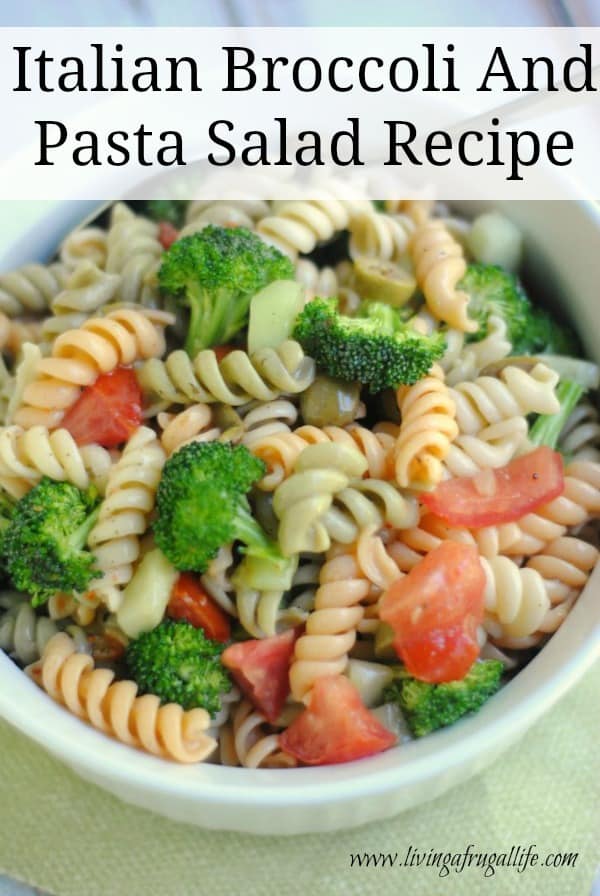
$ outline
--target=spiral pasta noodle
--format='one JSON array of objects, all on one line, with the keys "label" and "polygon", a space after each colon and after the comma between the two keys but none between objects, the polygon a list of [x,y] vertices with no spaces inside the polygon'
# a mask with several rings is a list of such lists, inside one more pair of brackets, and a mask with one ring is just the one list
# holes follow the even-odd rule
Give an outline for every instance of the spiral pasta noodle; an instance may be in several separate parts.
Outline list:
[{"label": "spiral pasta noodle", "polygon": [[88,543],[95,558],[95,566],[103,576],[89,584],[89,590],[114,612],[119,608],[122,598],[121,588],[129,582],[133,574],[133,563],[138,559],[140,552],[139,538],[147,529],[149,516],[154,506],[155,495],[166,456],[153,430],[141,426],[129,440],[119,460],[109,473],[105,497],[101,505],[98,521],[89,534]]},{"label": "spiral pasta noodle", "polygon": [[590,402],[585,401],[578,405],[569,417],[560,435],[558,446],[560,451],[576,460],[586,460],[600,463],[600,423],[597,410]]},{"label": "spiral pasta noodle", "polygon": [[27,313],[41,313],[47,310],[55,296],[63,289],[70,272],[64,264],[58,262],[47,266],[33,263],[25,265],[11,272],[0,275],[0,310],[9,317],[13,317]]},{"label": "spiral pasta noodle", "polygon": [[112,466],[112,458],[107,450],[95,444],[79,447],[66,429],[59,429],[49,432],[44,426],[33,426],[28,431],[14,425],[0,427],[0,486],[15,498],[20,498],[45,475],[57,481],[67,481],[83,490],[94,484],[103,495],[109,472]]},{"label": "spiral pasta noodle", "polygon": [[70,268],[75,268],[83,261],[103,270],[106,264],[108,251],[108,242],[107,233],[104,229],[97,227],[85,227],[72,231],[63,241],[59,250],[60,261]]},{"label": "spiral pasta noodle", "polygon": [[59,425],[65,411],[77,400],[82,387],[92,384],[101,373],[107,373],[122,365],[130,365],[136,361],[162,355],[165,351],[164,326],[172,321],[172,317],[164,312],[144,312],[123,308],[112,311],[104,317],[88,319],[80,328],[63,333],[54,341],[51,357],[42,359],[37,363],[35,378],[23,389],[23,403],[14,416],[14,422],[26,428],[38,424],[52,429]]},{"label": "spiral pasta noodle", "polygon": [[107,239],[106,271],[110,274],[119,274],[121,278],[116,295],[117,300],[126,303],[139,303],[151,307],[158,305],[158,292],[155,279],[163,249],[158,239],[158,226],[146,218],[135,215],[124,203],[117,203],[113,208]]},{"label": "spiral pasta noodle", "polygon": [[318,243],[331,239],[336,233],[346,228],[350,219],[349,213],[343,202],[334,198],[325,197],[317,199],[303,199],[279,203],[271,214],[258,221],[256,231],[263,240],[274,245],[281,251],[295,258],[298,253],[307,254],[314,250]]},{"label": "spiral pasta noodle", "polygon": [[229,227],[244,227],[251,230],[255,227],[256,222],[269,214],[269,203],[264,200],[229,200],[222,201],[196,200],[190,202],[186,214],[186,224],[180,234],[180,239],[197,232],[210,224]]},{"label": "spiral pasta noodle", "polygon": [[297,764],[295,758],[281,750],[276,726],[269,725],[266,719],[248,700],[244,699],[235,708],[232,719],[220,733],[220,761],[225,766],[242,766],[248,768],[294,768]]},{"label": "spiral pasta noodle", "polygon": [[170,414],[164,411],[158,414],[157,421],[162,430],[160,438],[162,446],[167,456],[171,455],[180,448],[191,442],[204,441],[213,441],[220,437],[221,432],[218,427],[213,426],[213,417],[211,409],[207,404],[194,404],[176,414]]},{"label": "spiral pasta noodle", "polygon": [[443,463],[452,442],[458,434],[458,427],[455,421],[455,405],[450,390],[445,386],[443,370],[435,364],[428,375],[410,387],[402,386],[397,390],[397,400],[401,415],[401,423],[395,447],[395,466],[396,480],[401,487],[422,488],[431,488],[441,480],[444,472]]},{"label": "spiral pasta noodle", "polygon": [[520,568],[508,557],[499,556],[491,558],[480,558],[486,577],[486,584],[484,594],[484,604],[485,608],[484,627],[493,640],[502,644],[504,638],[523,638],[535,633],[550,607],[550,602],[544,581],[538,571],[533,568]]},{"label": "spiral pasta noodle", "polygon": [[235,599],[233,583],[231,581],[230,573],[234,563],[231,544],[220,548],[216,556],[211,562],[207,571],[201,578],[202,585],[207,592],[216,602],[223,609],[233,617],[237,617],[237,608]]},{"label": "spiral pasta noodle", "polygon": [[10,355],[15,359],[18,355],[24,342],[37,343],[41,340],[43,334],[42,326],[38,320],[16,321],[8,317],[7,315],[0,311],[0,352]]},{"label": "spiral pasta noodle", "polygon": [[266,439],[281,435],[286,435],[290,433],[290,426],[296,422],[298,415],[297,407],[289,400],[281,398],[266,403],[258,402],[252,402],[240,409],[239,414],[243,430],[241,441],[246,447],[253,451],[256,444],[261,444]]},{"label": "spiral pasta noodle", "polygon": [[476,435],[461,434],[454,439],[443,462],[444,477],[469,477],[484,469],[496,469],[506,465],[527,445],[528,427],[527,420],[522,416],[515,416],[487,426]]},{"label": "spiral pasta noodle", "polygon": [[380,480],[359,478],[366,470],[367,462],[355,447],[328,442],[308,446],[299,456],[294,466],[294,475],[279,485],[274,495],[273,508],[279,520],[279,542],[283,553],[289,556],[302,551],[320,552],[328,549],[332,539],[345,543],[355,540],[358,531],[368,526],[381,526],[385,522],[400,528],[412,524],[417,516],[416,503],[404,497],[389,483]]},{"label": "spiral pasta noodle", "polygon": [[355,642],[357,629],[363,617],[362,601],[370,594],[370,583],[361,573],[353,550],[328,558],[321,570],[319,587],[316,593],[314,609],[307,619],[305,632],[296,642],[293,662],[290,669],[290,686],[293,699],[306,701],[315,681],[321,676],[342,674],[346,667],[349,653]]},{"label": "spiral pasta noodle", "polygon": [[375,479],[391,479],[394,475],[392,463],[395,438],[386,432],[375,433],[368,429],[357,424],[351,424],[346,427],[328,426],[321,428],[309,425],[302,426],[291,432],[268,433],[254,439],[247,446],[267,464],[268,472],[258,486],[267,491],[273,490],[286,478],[290,475],[297,459],[307,446],[329,442],[359,449],[366,459],[368,476]]},{"label": "spiral pasta noodle", "polygon": [[374,257],[382,260],[395,262],[403,258],[407,251],[410,240],[415,230],[414,221],[408,216],[404,214],[396,214],[392,215],[371,210],[354,216],[350,223],[350,237],[349,250],[351,257]]},{"label": "spiral pasta noodle", "polygon": [[120,285],[121,280],[120,275],[107,273],[88,260],[84,260],[77,265],[68,279],[63,290],[54,297],[51,307],[54,315],[64,315],[74,312],[89,314],[96,311],[106,304],[114,300]]},{"label": "spiral pasta noodle", "polygon": [[176,704],[160,705],[159,697],[149,694],[139,697],[137,686],[133,681],[123,680],[114,682],[114,672],[108,669],[96,669],[90,656],[77,652],[72,639],[64,633],[58,633],[46,644],[41,661],[27,669],[31,677],[42,686],[49,696],[79,718],[88,722],[98,730],[126,744],[155,755],[184,763],[202,762],[215,750],[216,742],[206,734],[210,724],[210,715],[203,709],[193,709],[186,711]]},{"label": "spiral pasta noodle", "polygon": [[442,220],[426,219],[419,224],[409,245],[409,251],[414,264],[417,281],[424,295],[428,308],[437,319],[460,331],[475,332],[478,327],[477,323],[468,317],[469,296],[456,287],[465,274],[467,267],[462,248],[452,236]]},{"label": "spiral pasta noodle", "polygon": [[282,631],[296,626],[304,622],[313,606],[319,571],[319,563],[306,563],[298,567],[293,579],[290,593],[299,592],[287,603],[283,603],[286,596],[283,590],[258,590],[239,583],[235,589],[237,615],[242,626],[253,638],[262,638],[271,637]]},{"label": "spiral pasta noodle", "polygon": [[324,297],[336,296],[338,292],[338,278],[335,270],[330,267],[319,267],[309,259],[302,258],[297,260],[296,265],[296,280],[304,286],[310,298],[317,296]]},{"label": "spiral pasta noodle", "polygon": [[251,356],[240,350],[233,351],[219,362],[214,350],[201,351],[193,361],[182,349],[169,354],[163,362],[155,358],[141,365],[137,372],[139,382],[146,393],[170,404],[210,403],[219,402],[235,406],[243,405],[252,399],[271,401],[283,394],[298,394],[306,389],[314,381],[315,369],[314,361],[305,355],[299,343],[288,340],[275,349],[264,349]]},{"label": "spiral pasta noodle", "polygon": [[11,595],[1,594],[0,599],[0,607],[5,607],[4,611],[0,616],[0,648],[21,664],[26,665],[39,659],[45,646],[53,635],[57,633],[58,629],[55,623],[47,617],[37,615],[24,595],[14,595],[14,601]]},{"label": "spiral pasta noodle", "polygon": [[554,391],[558,382],[558,374],[542,363],[537,363],[530,373],[515,366],[506,366],[498,377],[482,376],[471,382],[461,383],[450,389],[450,393],[456,407],[456,419],[461,434],[476,434],[487,425],[497,423],[510,417],[527,415],[531,413],[544,414],[556,414],[561,407]]},{"label": "spiral pasta noodle", "polygon": [[563,536],[569,528],[581,526],[600,514],[600,464],[585,460],[572,461],[565,467],[564,490],[562,494],[534,512],[523,517],[514,524],[509,524],[508,534],[503,534],[507,531],[503,525],[497,527],[498,539],[504,542],[503,553],[517,556],[538,554],[548,544]]}]

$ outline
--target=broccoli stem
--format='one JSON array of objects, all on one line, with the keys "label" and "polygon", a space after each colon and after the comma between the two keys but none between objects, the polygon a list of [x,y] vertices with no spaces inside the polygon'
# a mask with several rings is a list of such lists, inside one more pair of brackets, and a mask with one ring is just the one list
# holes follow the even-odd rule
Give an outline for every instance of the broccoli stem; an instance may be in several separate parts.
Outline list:
[{"label": "broccoli stem", "polygon": [[277,567],[281,567],[290,562],[280,552],[276,544],[266,534],[254,518],[248,506],[241,505],[237,511],[234,525],[235,539],[240,541],[246,546],[245,555],[272,561]]},{"label": "broccoli stem", "polygon": [[101,505],[98,505],[90,514],[84,522],[75,530],[70,534],[65,543],[70,549],[79,550],[85,547],[89,535],[96,523],[99,517]]},{"label": "broccoli stem", "polygon": [[579,402],[585,390],[580,384],[566,380],[559,382],[556,390],[556,394],[561,406],[559,411],[555,414],[539,416],[531,428],[529,435],[530,442],[536,446],[545,445],[555,450],[559,438],[567,420]]}]

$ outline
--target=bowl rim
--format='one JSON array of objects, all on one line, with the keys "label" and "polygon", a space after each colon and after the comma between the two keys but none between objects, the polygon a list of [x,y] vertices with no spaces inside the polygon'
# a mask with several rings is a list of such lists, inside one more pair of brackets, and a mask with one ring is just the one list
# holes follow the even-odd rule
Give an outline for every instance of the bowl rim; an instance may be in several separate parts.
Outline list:
[{"label": "bowl rim", "polygon": [[[167,795],[189,802],[260,808],[277,808],[346,802],[418,784],[469,762],[487,751],[496,752],[499,742],[507,745],[553,706],[582,676],[600,656],[600,620],[590,628],[582,598],[591,591],[600,590],[600,568],[598,564],[566,622],[536,656],[480,712],[422,740],[413,741],[367,759],[332,766],[273,769],[230,768],[206,763],[183,767],[132,749],[92,728],[55,703],[0,651],[0,682],[15,680],[21,699],[15,700],[10,687],[0,687],[0,716],[63,761],[102,779],[109,779],[125,788],[137,787],[156,796]],[[591,224],[600,230],[600,207],[590,200],[577,201]],[[575,641],[577,625],[582,635],[565,659],[551,666],[551,659],[565,639]],[[543,683],[530,687],[541,665],[543,674]]]}]

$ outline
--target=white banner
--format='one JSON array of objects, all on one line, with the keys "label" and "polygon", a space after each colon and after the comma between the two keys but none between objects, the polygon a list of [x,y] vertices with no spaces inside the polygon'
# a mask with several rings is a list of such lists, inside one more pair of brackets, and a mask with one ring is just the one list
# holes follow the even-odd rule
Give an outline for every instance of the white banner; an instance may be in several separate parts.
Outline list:
[{"label": "white banner", "polygon": [[0,29],[0,88],[3,134],[0,152],[0,199],[104,199],[116,197],[281,198],[322,190],[342,198],[435,195],[450,199],[557,199],[600,196],[600,29],[382,28],[188,29],[21,29]]}]

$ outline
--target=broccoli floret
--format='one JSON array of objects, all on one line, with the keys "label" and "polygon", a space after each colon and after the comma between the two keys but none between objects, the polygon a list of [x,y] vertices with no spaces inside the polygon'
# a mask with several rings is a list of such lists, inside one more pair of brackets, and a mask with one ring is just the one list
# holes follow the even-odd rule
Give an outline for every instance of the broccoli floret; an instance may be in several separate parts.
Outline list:
[{"label": "broccoli floret", "polygon": [[581,356],[581,345],[574,331],[569,327],[557,321],[550,312],[540,308],[533,308],[525,331],[513,344],[512,353],[516,355],[521,354],[534,354],[539,353],[572,356]]},{"label": "broccoli floret", "polygon": [[558,440],[567,420],[579,402],[585,391],[580,384],[561,379],[556,389],[556,396],[560,403],[560,409],[556,414],[540,415],[530,429],[529,440],[532,444],[538,446],[545,445],[553,449],[557,446]]},{"label": "broccoli floret", "polygon": [[84,492],[68,482],[57,482],[45,476],[33,489],[17,502],[11,523],[4,536],[3,550],[8,573],[15,587],[30,594],[32,606],[39,606],[57,591],[68,593],[85,591],[90,581],[95,576],[93,555],[85,549],[87,538],[97,519],[99,499],[94,488]]},{"label": "broccoli floret", "polygon": [[506,323],[508,338],[513,344],[521,339],[526,332],[532,313],[532,307],[528,298],[513,275],[496,266],[480,264],[470,264],[458,287],[469,295],[468,315],[478,323],[480,329],[471,337],[471,341],[479,341],[488,335],[489,318],[493,315],[499,317]]},{"label": "broccoli floret", "polygon": [[177,703],[186,710],[198,707],[206,709],[213,717],[221,708],[221,695],[231,690],[231,680],[220,660],[224,645],[206,638],[202,630],[184,621],[165,620],[152,630],[141,635],[128,645],[125,656],[126,666],[142,693],[150,693],[159,697],[162,703]]},{"label": "broccoli floret", "polygon": [[257,293],[274,280],[290,280],[294,278],[294,268],[291,260],[245,228],[226,228],[209,225],[199,232],[175,242],[164,255],[158,277],[161,289],[189,308],[190,319],[185,348],[191,356],[208,347],[225,343],[238,333],[248,322],[250,299]]},{"label": "broccoli floret", "polygon": [[7,577],[6,563],[4,553],[4,543],[6,534],[13,518],[16,502],[6,493],[0,490],[0,583],[5,581]]},{"label": "broccoli floret", "polygon": [[491,315],[500,317],[507,325],[507,335],[512,344],[512,355],[545,353],[560,354],[577,354],[578,342],[570,328],[558,323],[548,311],[534,307],[517,278],[500,267],[482,264],[470,264],[458,287],[469,295],[469,315],[480,324],[478,331],[470,337],[470,341],[479,341],[488,335],[489,319]]},{"label": "broccoli floret", "polygon": [[438,332],[430,336],[425,336],[408,327],[391,306],[375,302],[364,302],[359,309],[360,316],[349,317],[339,313],[336,299],[318,299],[308,303],[297,319],[293,335],[325,372],[334,377],[367,385],[372,393],[403,384],[412,384],[427,374],[433,363],[443,355],[446,345],[444,335]]},{"label": "broccoli floret", "polygon": [[498,690],[504,665],[498,660],[488,660],[474,664],[463,680],[439,684],[431,684],[403,675],[392,683],[384,690],[383,697],[384,702],[392,702],[398,704],[414,736],[421,737],[441,728],[452,724],[467,713],[476,711]]},{"label": "broccoli floret", "polygon": [[147,215],[156,221],[165,221],[171,223],[177,228],[181,227],[185,218],[186,209],[188,204],[188,200],[163,200],[155,199],[153,200],[147,200],[144,205],[144,209]]},{"label": "broccoli floret", "polygon": [[174,566],[179,570],[204,572],[220,547],[235,540],[242,542],[245,554],[271,561],[282,569],[286,562],[275,543],[270,540],[252,515],[246,495],[252,485],[265,474],[265,464],[243,447],[217,442],[188,444],[172,455],[165,465],[159,485],[156,498],[157,516],[154,529],[156,543]]}]

